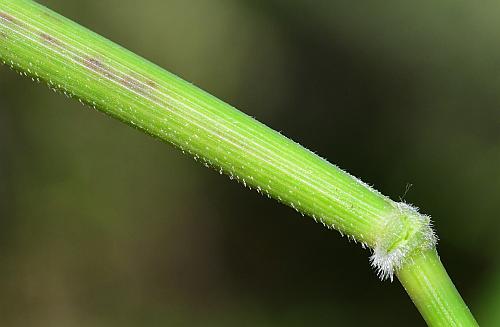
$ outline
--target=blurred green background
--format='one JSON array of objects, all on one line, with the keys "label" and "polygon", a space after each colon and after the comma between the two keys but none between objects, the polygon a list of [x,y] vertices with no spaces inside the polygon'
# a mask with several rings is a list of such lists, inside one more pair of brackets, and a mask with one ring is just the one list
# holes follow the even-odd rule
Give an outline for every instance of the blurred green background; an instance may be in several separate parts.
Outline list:
[{"label": "blurred green background", "polygon": [[[0,67],[0,326],[295,326],[423,326],[423,321],[398,282],[380,282],[368,264],[369,252],[291,210],[223,178],[166,145],[15,74],[6,67]],[[500,2],[496,1],[388,1],[192,0],[45,0],[40,2],[155,62],[280,131],[396,199],[404,198],[432,216],[440,238],[439,251],[451,276],[482,326],[500,325],[500,296],[499,219],[500,200]]]}]

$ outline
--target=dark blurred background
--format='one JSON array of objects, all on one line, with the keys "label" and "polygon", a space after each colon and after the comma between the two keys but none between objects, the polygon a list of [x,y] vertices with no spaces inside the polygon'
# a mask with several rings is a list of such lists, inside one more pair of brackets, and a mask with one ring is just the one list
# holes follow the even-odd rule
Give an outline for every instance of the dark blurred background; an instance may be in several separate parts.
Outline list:
[{"label": "dark blurred background", "polygon": [[[369,252],[291,210],[219,176],[166,145],[15,74],[6,67],[0,67],[0,326],[397,326],[420,326],[425,324],[398,282],[380,282],[368,264]],[[499,249],[500,143],[500,5],[499,1],[370,1],[210,0],[101,0],[97,1],[43,0],[44,4],[136,52],[232,104],[334,162],[396,200],[404,198],[432,216],[440,238],[439,251],[449,273],[477,318],[485,326],[500,325],[500,266]]]}]

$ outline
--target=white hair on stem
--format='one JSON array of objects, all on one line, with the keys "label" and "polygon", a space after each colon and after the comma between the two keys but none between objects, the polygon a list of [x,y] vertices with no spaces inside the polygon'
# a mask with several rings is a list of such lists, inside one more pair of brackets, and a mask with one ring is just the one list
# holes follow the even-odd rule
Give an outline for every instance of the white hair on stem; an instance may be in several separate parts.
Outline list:
[{"label": "white hair on stem", "polygon": [[406,260],[411,260],[412,254],[416,251],[422,251],[434,247],[437,242],[437,238],[433,229],[430,217],[419,213],[418,208],[402,202],[398,202],[395,207],[395,211],[393,215],[389,216],[386,223],[382,229],[374,247],[372,256],[370,258],[371,265],[376,271],[378,276],[383,280],[390,279],[392,282],[394,273],[404,264]]}]

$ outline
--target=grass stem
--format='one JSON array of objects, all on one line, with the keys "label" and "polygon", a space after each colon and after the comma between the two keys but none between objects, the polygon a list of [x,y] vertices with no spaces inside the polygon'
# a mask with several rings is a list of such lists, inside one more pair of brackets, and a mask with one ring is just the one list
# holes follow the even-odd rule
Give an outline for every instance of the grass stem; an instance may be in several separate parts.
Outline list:
[{"label": "grass stem", "polygon": [[317,155],[240,111],[148,61],[31,0],[0,0],[0,57],[4,63],[34,80],[47,82],[50,87],[176,147],[200,161],[246,186],[283,203],[362,244],[374,249],[372,262],[382,278],[391,278],[396,273],[429,325],[465,326],[474,325],[475,321],[442,266],[435,251],[436,238],[430,224],[430,218],[421,214],[413,207],[395,202]]}]

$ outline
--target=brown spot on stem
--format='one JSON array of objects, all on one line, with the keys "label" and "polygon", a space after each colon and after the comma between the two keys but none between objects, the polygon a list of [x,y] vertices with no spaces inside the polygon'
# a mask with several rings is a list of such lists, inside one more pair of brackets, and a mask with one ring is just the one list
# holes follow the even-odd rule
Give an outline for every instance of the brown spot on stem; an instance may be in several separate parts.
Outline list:
[{"label": "brown spot on stem", "polygon": [[[130,72],[126,74],[116,70],[111,66],[107,65],[100,60],[94,57],[85,57],[82,61],[87,68],[96,73],[118,83],[129,90],[133,91],[147,98],[151,98],[152,96],[151,91],[147,85],[152,85],[148,82],[142,82],[140,76],[133,72]],[[153,82],[155,86],[157,84]]]},{"label": "brown spot on stem", "polygon": [[133,72],[132,71],[129,75],[125,75],[118,81],[126,88],[134,91],[141,95],[145,96],[147,98],[151,98],[151,91],[147,85],[143,82],[140,80],[140,76],[138,76]]},{"label": "brown spot on stem", "polygon": [[142,88],[142,86],[138,80],[129,75],[126,75],[120,79],[119,82],[124,86],[130,89],[137,90],[143,89]]},{"label": "brown spot on stem", "polygon": [[38,35],[40,35],[40,38],[46,42],[51,44],[52,45],[60,47],[64,47],[63,43],[57,39],[45,33],[42,32]]},{"label": "brown spot on stem", "polygon": [[3,20],[13,24],[21,25],[21,24],[17,19],[10,15],[6,13],[2,12],[0,12],[0,20]]},{"label": "brown spot on stem", "polygon": [[152,80],[149,80],[145,83],[150,87],[156,89],[158,87],[157,83]]},{"label": "brown spot on stem", "polygon": [[91,57],[85,57],[83,60],[84,65],[91,70],[98,74],[106,76],[108,78],[116,80],[116,77],[113,75],[111,70],[102,62],[99,59]]}]

